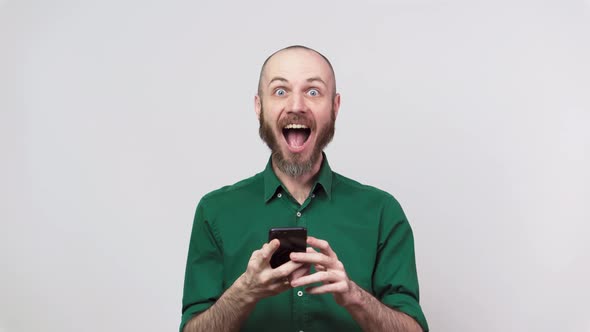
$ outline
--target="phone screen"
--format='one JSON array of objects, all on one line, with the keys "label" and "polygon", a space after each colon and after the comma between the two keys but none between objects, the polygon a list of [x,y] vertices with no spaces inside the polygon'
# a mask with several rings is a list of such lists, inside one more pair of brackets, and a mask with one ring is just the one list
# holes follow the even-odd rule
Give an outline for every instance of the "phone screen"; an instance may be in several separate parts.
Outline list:
[{"label": "phone screen", "polygon": [[283,227],[281,228],[273,228],[269,230],[269,242],[274,239],[279,239],[280,243],[280,247],[275,252],[271,258],[270,263],[271,267],[275,268],[289,261],[290,260],[289,256],[291,252],[306,252],[307,229],[303,227]]}]

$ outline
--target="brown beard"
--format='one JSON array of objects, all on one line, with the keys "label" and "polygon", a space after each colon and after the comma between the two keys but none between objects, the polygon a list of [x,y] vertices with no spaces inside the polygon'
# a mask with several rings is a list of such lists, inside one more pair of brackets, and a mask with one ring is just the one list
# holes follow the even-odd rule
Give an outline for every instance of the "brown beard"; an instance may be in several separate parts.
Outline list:
[{"label": "brown beard", "polygon": [[[313,167],[319,159],[323,150],[332,141],[335,131],[335,113],[333,109],[331,111],[331,120],[326,126],[319,128],[312,126],[317,132],[317,142],[313,149],[311,156],[308,160],[301,160],[299,155],[289,153],[289,159],[284,155],[281,150],[277,140],[270,125],[264,119],[264,109],[261,104],[261,110],[259,120],[259,134],[261,138],[271,150],[271,157],[274,165],[282,172],[290,177],[295,178],[308,173],[312,171]],[[283,127],[277,125],[278,129]]]}]

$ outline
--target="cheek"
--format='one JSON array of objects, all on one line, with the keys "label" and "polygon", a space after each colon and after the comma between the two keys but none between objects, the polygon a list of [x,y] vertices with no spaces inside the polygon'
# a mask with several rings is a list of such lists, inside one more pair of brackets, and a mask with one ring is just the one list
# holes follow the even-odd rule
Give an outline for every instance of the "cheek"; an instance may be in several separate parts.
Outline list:
[{"label": "cheek", "polygon": [[271,111],[270,111],[265,114],[265,119],[268,124],[274,127],[275,125],[276,127],[277,119],[277,114]]},{"label": "cheek", "polygon": [[261,109],[261,114],[265,122],[271,124],[276,123],[277,118],[280,113],[280,109],[274,104],[272,105],[268,105],[265,103]]},{"label": "cheek", "polygon": [[334,117],[332,109],[330,107],[330,109],[322,111],[321,113],[316,113],[316,118],[319,123],[323,124],[331,122],[334,120]]},{"label": "cheek", "polygon": [[328,100],[326,99],[316,106],[316,108],[318,111],[317,113],[321,114],[321,116],[328,115],[332,112],[333,108],[333,104]]},{"label": "cheek", "polygon": [[275,118],[277,114],[279,114],[284,107],[280,103],[274,102],[269,102],[267,103],[269,104],[265,103],[263,109],[268,115],[268,117]]}]

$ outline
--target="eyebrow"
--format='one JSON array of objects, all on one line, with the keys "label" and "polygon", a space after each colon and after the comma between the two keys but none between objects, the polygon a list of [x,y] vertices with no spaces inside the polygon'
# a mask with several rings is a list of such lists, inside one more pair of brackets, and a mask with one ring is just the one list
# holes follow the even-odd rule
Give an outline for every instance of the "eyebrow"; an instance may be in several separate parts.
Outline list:
[{"label": "eyebrow", "polygon": [[319,77],[312,77],[307,79],[307,82],[319,82],[323,84],[325,86],[327,86],[326,82]]},{"label": "eyebrow", "polygon": [[[310,83],[313,82],[319,82],[323,84],[325,86],[327,86],[326,82],[319,77],[317,75],[316,77],[312,77],[307,79],[306,81]],[[273,82],[278,81],[279,81],[287,83],[290,82],[285,78],[277,76],[277,77],[272,78],[268,84],[269,87]]]},{"label": "eyebrow", "polygon": [[281,81],[287,83],[288,81],[288,80],[282,77],[276,77],[272,78],[268,84],[270,87],[270,83],[271,84],[276,81]]}]

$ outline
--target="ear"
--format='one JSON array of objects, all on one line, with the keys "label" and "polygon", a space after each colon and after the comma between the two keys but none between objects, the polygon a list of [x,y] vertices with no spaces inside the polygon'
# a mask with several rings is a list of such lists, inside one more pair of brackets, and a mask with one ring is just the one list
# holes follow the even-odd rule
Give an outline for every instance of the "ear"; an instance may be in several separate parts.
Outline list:
[{"label": "ear", "polygon": [[254,102],[255,110],[258,120],[260,120],[260,116],[262,108],[261,102],[261,98],[257,95],[255,95]]},{"label": "ear", "polygon": [[336,93],[335,97],[334,98],[333,103],[334,117],[336,118],[338,114],[339,109],[340,107],[341,97],[339,93]]}]

